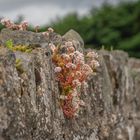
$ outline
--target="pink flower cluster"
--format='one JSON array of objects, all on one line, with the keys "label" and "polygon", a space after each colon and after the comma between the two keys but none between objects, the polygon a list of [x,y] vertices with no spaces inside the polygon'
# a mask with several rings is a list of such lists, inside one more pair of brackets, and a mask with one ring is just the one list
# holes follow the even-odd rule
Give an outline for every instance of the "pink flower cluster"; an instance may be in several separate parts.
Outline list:
[{"label": "pink flower cluster", "polygon": [[89,66],[93,69],[97,69],[95,68],[99,67],[99,63],[97,59],[98,59],[98,54],[92,51],[93,52],[88,52],[86,56],[87,62]]},{"label": "pink flower cluster", "polygon": [[1,20],[1,24],[5,26],[7,28],[15,30],[27,30],[28,26],[28,22],[26,21],[21,22],[20,24],[16,24],[10,20],[5,18]]},{"label": "pink flower cluster", "polygon": [[[82,86],[83,87],[86,88],[88,87],[87,81],[88,77],[92,75],[94,71],[93,68],[95,69],[96,68],[100,65],[99,64],[97,60],[98,56],[97,53],[93,52],[89,52],[86,56],[88,58],[87,61],[89,63],[86,63],[84,54],[75,49],[74,46],[73,41],[68,41],[63,44],[63,45],[55,47],[54,44],[50,44],[49,46],[53,53],[52,59],[55,65],[55,69],[54,70],[56,74],[56,78],[60,83],[60,87],[62,92],[60,96],[60,100],[61,106],[63,110],[64,115],[68,118],[73,118],[71,117],[77,116],[80,109],[80,106],[85,106],[85,105],[84,101],[80,99]],[[61,53],[61,49],[65,50],[65,52]]]},{"label": "pink flower cluster", "polygon": [[55,67],[54,71],[56,72],[54,73],[58,73],[61,72],[62,68],[60,67]]},{"label": "pink flower cluster", "polygon": [[[29,24],[28,23],[27,21],[23,21],[19,24],[16,24],[9,19],[5,18],[4,18],[2,19],[1,19],[0,23],[6,27],[6,28],[14,30],[23,30],[23,31],[28,29]],[[49,33],[51,33],[55,31],[53,29],[49,27],[47,30],[47,31],[41,33],[45,36],[49,36]],[[38,24],[36,27],[35,25],[35,32],[38,32],[39,28]]]},{"label": "pink flower cluster", "polygon": [[41,33],[45,36],[48,37],[50,33],[53,33],[54,31],[50,26],[47,31]]}]

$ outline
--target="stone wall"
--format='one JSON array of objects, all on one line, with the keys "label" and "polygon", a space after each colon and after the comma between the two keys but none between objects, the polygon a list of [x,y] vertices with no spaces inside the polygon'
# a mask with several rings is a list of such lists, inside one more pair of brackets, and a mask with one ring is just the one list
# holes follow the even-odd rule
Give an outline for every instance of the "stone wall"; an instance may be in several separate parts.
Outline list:
[{"label": "stone wall", "polygon": [[[140,140],[140,60],[129,58],[125,52],[119,51],[113,51],[109,52],[104,50],[98,51],[100,66],[97,70],[97,74],[88,81],[89,87],[87,91],[83,91],[82,98],[85,101],[86,105],[80,112],[78,117],[71,119],[66,119],[64,116],[59,104],[59,91],[58,84],[55,80],[53,69],[53,65],[51,61],[51,52],[47,46],[49,42],[53,42],[55,44],[61,44],[64,40],[75,39],[77,42],[77,49],[83,49],[83,42],[79,35],[72,30],[63,37],[53,32],[48,38],[39,33],[35,33],[24,31],[12,31],[5,29],[0,34],[0,44],[5,45],[6,40],[12,39],[15,44],[22,44],[29,45],[34,48],[32,53],[13,52],[6,48],[0,48],[0,140]],[[15,63],[16,58],[22,59],[22,74],[17,70]]]}]

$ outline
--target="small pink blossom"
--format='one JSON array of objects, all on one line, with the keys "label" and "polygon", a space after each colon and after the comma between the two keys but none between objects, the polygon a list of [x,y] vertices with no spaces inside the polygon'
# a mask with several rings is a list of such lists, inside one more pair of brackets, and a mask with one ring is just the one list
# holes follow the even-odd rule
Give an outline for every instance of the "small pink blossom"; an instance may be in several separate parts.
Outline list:
[{"label": "small pink blossom", "polygon": [[74,63],[77,64],[84,64],[85,62],[83,57],[75,56],[74,59]]},{"label": "small pink blossom", "polygon": [[75,48],[73,47],[69,47],[68,50],[70,52],[74,52],[75,50]]},{"label": "small pink blossom", "polygon": [[49,36],[49,34],[46,30],[46,32],[42,32],[43,35],[47,37]]},{"label": "small pink blossom", "polygon": [[71,59],[72,58],[74,57],[74,53],[70,53],[69,55]]},{"label": "small pink blossom", "polygon": [[76,69],[76,65],[74,64],[72,64],[71,68],[74,69]]},{"label": "small pink blossom", "polygon": [[28,26],[28,22],[26,21],[24,21],[21,23],[23,30],[26,30]]},{"label": "small pink blossom", "polygon": [[80,104],[80,100],[78,96],[74,96],[72,101],[74,108],[78,109]]},{"label": "small pink blossom", "polygon": [[98,58],[98,54],[93,51],[92,52],[88,52],[86,56],[86,57],[93,58]]},{"label": "small pink blossom", "polygon": [[66,66],[67,68],[71,68],[72,64],[73,63],[67,63]]},{"label": "small pink blossom", "polygon": [[77,79],[75,80],[73,80],[72,84],[75,86],[81,86],[81,82]]},{"label": "small pink blossom", "polygon": [[48,30],[50,33],[54,32],[54,28],[53,30],[50,26],[48,29]]},{"label": "small pink blossom", "polygon": [[55,67],[54,72],[57,73],[61,72],[62,68],[60,67]]},{"label": "small pink blossom", "polygon": [[20,22],[22,23],[17,26],[19,26],[19,30],[27,30],[28,24],[28,22],[26,21],[22,21],[24,22]]},{"label": "small pink blossom", "polygon": [[66,61],[70,60],[70,56],[67,54],[63,54],[61,55],[63,59],[68,60]]},{"label": "small pink blossom", "polygon": [[80,77],[82,75],[80,71],[76,71],[76,76]]},{"label": "small pink blossom", "polygon": [[93,59],[90,63],[89,65],[93,68],[99,67],[99,62]]},{"label": "small pink blossom", "polygon": [[72,96],[75,97],[78,95],[77,90],[75,88],[72,92]]},{"label": "small pink blossom", "polygon": [[9,19],[4,18],[2,19],[1,20],[1,24],[3,25],[7,24],[6,23]]},{"label": "small pink blossom", "polygon": [[77,51],[75,51],[74,54],[79,57],[84,57],[84,56],[81,52]]},{"label": "small pink blossom", "polygon": [[74,63],[77,64],[84,64],[85,63],[84,60],[84,55],[78,51],[75,51],[74,54]]},{"label": "small pink blossom", "polygon": [[68,68],[76,69],[76,65],[72,63],[67,63],[66,66]]},{"label": "small pink blossom", "polygon": [[59,97],[62,101],[63,100],[67,99],[67,96],[63,95],[59,95],[61,96]]},{"label": "small pink blossom", "polygon": [[89,65],[88,64],[84,64],[82,68],[82,71],[87,75],[89,75],[93,73],[93,71]]},{"label": "small pink blossom", "polygon": [[28,26],[28,22],[26,21],[22,21],[21,24],[27,26]]}]

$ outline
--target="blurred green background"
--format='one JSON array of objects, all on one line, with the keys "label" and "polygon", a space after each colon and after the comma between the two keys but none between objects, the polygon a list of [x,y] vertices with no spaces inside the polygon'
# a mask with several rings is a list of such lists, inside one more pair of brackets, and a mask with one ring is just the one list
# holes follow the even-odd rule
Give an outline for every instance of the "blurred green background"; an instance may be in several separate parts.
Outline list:
[{"label": "blurred green background", "polygon": [[[102,47],[108,50],[114,50],[118,49],[123,50],[129,53],[130,56],[140,58],[140,0],[137,1],[131,2],[122,2],[116,5],[111,5],[107,3],[104,4],[100,7],[91,9],[89,14],[81,17],[76,13],[70,13],[64,17],[62,18],[58,18],[54,21],[50,23],[51,24],[47,26],[51,26],[54,30],[62,35],[68,31],[69,29],[73,29],[77,31],[82,37],[84,39],[86,48],[90,47],[91,48],[101,49]],[[40,31],[45,31],[46,27],[45,26],[41,27],[40,26]],[[2,27],[4,26],[0,25],[0,29],[4,28]]]}]

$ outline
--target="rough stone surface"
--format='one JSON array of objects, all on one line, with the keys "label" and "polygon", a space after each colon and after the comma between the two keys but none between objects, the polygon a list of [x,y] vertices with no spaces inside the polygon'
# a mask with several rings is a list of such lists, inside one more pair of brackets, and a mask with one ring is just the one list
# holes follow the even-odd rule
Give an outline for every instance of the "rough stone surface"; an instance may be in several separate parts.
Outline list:
[{"label": "rough stone surface", "polygon": [[[7,40],[12,39],[15,44],[39,44],[40,46],[35,49],[30,53],[13,52],[5,48],[0,47],[0,140],[140,140],[140,60],[129,58],[127,54],[121,51],[115,51],[109,52],[102,50],[98,52],[99,56],[100,66],[97,70],[97,75],[91,78],[88,83],[89,87],[87,91],[83,91],[82,98],[85,101],[86,105],[81,111],[78,117],[69,120],[65,118],[59,105],[59,92],[58,85],[54,78],[53,67],[51,60],[51,54],[48,47],[41,47],[43,43],[53,42],[56,44],[62,44],[63,38],[57,34],[53,34],[48,38],[43,37],[41,34],[37,34],[30,32],[16,31],[12,31],[5,29],[0,34],[0,42],[3,46]],[[22,72],[18,71],[15,65],[15,61],[17,58],[21,59],[22,67]]]}]

